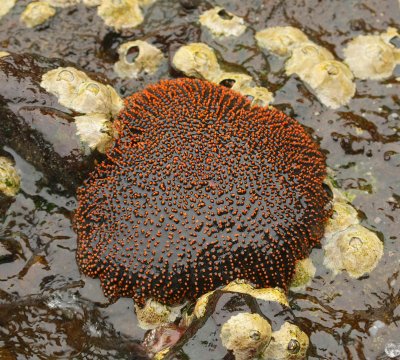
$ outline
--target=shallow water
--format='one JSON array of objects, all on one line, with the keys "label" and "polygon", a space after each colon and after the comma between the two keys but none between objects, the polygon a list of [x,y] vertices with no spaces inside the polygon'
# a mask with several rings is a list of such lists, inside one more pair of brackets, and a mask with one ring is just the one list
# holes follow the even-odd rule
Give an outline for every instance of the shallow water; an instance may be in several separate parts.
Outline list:
[{"label": "shallow water", "polygon": [[[400,6],[397,0],[337,1],[330,0],[250,1],[231,0],[202,3],[197,10],[186,11],[175,0],[159,0],[147,10],[144,24],[137,29],[120,35],[106,27],[93,9],[82,6],[57,10],[57,15],[45,25],[33,30],[26,29],[19,21],[19,15],[29,1],[21,0],[10,13],[0,21],[0,51],[27,52],[64,59],[87,70],[105,74],[123,97],[141,89],[148,83],[176,75],[166,61],[154,76],[141,76],[138,80],[120,80],[113,71],[118,44],[134,39],[145,39],[163,50],[166,57],[174,52],[182,43],[204,41],[217,50],[220,59],[228,65],[248,72],[262,85],[274,92],[275,100],[273,104],[305,125],[327,154],[327,163],[341,188],[355,195],[354,205],[358,209],[363,225],[377,232],[385,246],[384,255],[377,268],[369,275],[354,279],[343,273],[335,277],[323,265],[323,250],[314,249],[311,256],[317,268],[316,276],[306,290],[290,293],[290,303],[302,326],[311,337],[309,359],[395,359],[393,346],[400,347],[400,248],[399,244],[400,184],[400,129],[399,66],[390,78],[384,81],[356,81],[357,93],[347,106],[332,111],[322,105],[297,76],[286,77],[282,60],[257,49],[253,34],[267,26],[288,25],[299,27],[315,42],[328,48],[340,59],[347,41],[360,34],[385,31],[388,26],[400,27]],[[71,226],[71,217],[77,201],[60,188],[47,188],[42,174],[10,148],[4,148],[14,159],[22,175],[22,190],[6,210],[0,210],[0,358],[9,359],[42,358],[129,359],[142,357],[139,344],[145,332],[137,327],[131,299],[122,299],[109,306],[101,292],[98,281],[84,278],[79,273],[75,260],[76,237]],[[249,29],[237,39],[215,40],[196,23],[200,11],[217,4],[245,18]]]}]

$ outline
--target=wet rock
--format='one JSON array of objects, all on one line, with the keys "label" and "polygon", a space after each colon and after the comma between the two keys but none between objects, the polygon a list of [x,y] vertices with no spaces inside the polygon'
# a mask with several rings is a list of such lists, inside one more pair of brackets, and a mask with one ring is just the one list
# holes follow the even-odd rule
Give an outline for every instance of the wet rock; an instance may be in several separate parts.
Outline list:
[{"label": "wet rock", "polygon": [[179,2],[182,6],[183,7],[188,10],[197,8],[200,5],[201,1],[202,0],[179,0]]},{"label": "wet rock", "polygon": [[77,186],[85,179],[93,164],[94,156],[89,150],[83,146],[77,134],[77,130],[74,118],[75,113],[58,103],[57,98],[43,89],[40,85],[42,75],[50,70],[61,65],[65,65],[63,61],[54,59],[50,60],[38,56],[13,54],[0,59],[0,145],[7,145],[11,147],[46,175],[49,184],[60,183],[73,193]]},{"label": "wet rock", "polygon": [[[13,296],[6,301],[2,301],[0,309],[0,338],[6,343],[11,344],[11,349],[18,347],[20,355],[24,358],[49,358],[48,345],[52,348],[54,352],[62,353],[64,358],[108,359],[141,360],[149,360],[144,348],[132,339],[117,332],[107,321],[92,304],[79,298],[69,291],[52,291],[52,293],[38,296],[32,295],[21,298]],[[19,347],[16,341],[19,336],[23,336],[28,341]],[[44,346],[38,339],[47,339],[48,346]],[[55,329],[61,336],[55,338]],[[0,358],[4,359],[0,349]],[[79,357],[75,354],[79,353]]]}]

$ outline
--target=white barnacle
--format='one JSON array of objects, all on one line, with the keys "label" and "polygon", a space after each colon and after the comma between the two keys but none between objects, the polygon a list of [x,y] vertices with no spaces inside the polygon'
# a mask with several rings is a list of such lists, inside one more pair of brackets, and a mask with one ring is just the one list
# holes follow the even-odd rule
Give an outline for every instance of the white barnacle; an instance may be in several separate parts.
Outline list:
[{"label": "white barnacle", "polygon": [[101,4],[102,0],[83,0],[83,4],[86,6],[90,7],[99,6]]},{"label": "white barnacle", "polygon": [[2,0],[0,3],[0,19],[4,16],[15,6],[16,0]]},{"label": "white barnacle", "polygon": [[17,194],[20,188],[20,177],[11,160],[5,157],[0,157],[0,192],[7,196],[13,197]]},{"label": "white barnacle", "polygon": [[354,95],[356,90],[353,80],[353,75],[347,65],[335,60],[326,60],[319,63],[313,67],[307,79],[307,82],[321,102],[325,105],[334,109],[338,108],[343,105],[347,104]]},{"label": "white barnacle", "polygon": [[294,47],[302,43],[308,42],[308,38],[302,31],[294,27],[288,26],[283,27],[272,27],[264,29],[256,33],[255,38],[259,47],[264,48],[276,55],[282,56],[286,56],[290,55]]},{"label": "white barnacle", "polygon": [[72,67],[60,67],[46,73],[42,76],[41,87],[47,91],[57,96],[60,104],[64,106],[69,107],[70,103],[72,97],[76,95],[78,87],[85,81],[89,80],[89,77],[83,72],[76,69]]},{"label": "white barnacle", "polygon": [[56,7],[64,8],[78,5],[80,1],[81,0],[43,0],[46,2],[50,4],[51,6]]},{"label": "white barnacle", "polygon": [[383,254],[383,244],[374,232],[359,224],[356,224],[349,227],[345,230],[334,235],[329,238],[324,245],[325,256],[324,261],[324,265],[336,274],[343,270],[347,271],[351,277],[358,278],[372,271],[377,265]]},{"label": "white barnacle", "polygon": [[265,106],[266,106],[273,102],[274,98],[273,95],[267,88],[263,87],[253,86],[255,87],[246,87],[244,86],[237,90],[241,93],[241,94],[247,97],[252,103],[252,105]]},{"label": "white barnacle", "polygon": [[214,8],[206,11],[200,15],[199,20],[202,26],[204,26],[209,29],[212,34],[218,37],[222,37],[233,36],[237,37],[241,35],[245,32],[246,28],[245,24],[243,19],[229,12],[222,8],[218,6]]},{"label": "white barnacle", "polygon": [[61,67],[50,71],[42,76],[41,86],[47,91],[57,96],[59,104],[78,112],[87,114],[92,113],[99,113],[104,114],[109,118],[118,114],[123,106],[123,101],[111,86],[102,84],[96,81],[92,80],[83,72],[71,67]]},{"label": "white barnacle", "polygon": [[98,15],[103,19],[106,25],[113,27],[116,31],[120,31],[124,29],[131,29],[136,27],[142,23],[144,19],[142,12],[140,8],[137,0],[103,0],[97,10]]},{"label": "white barnacle", "polygon": [[396,65],[400,63],[400,50],[390,43],[391,39],[399,35],[398,31],[393,28],[389,28],[385,33],[378,35],[368,35],[358,36],[349,42],[344,50],[345,61],[348,65],[356,77],[362,79],[368,79],[381,80],[391,76]]},{"label": "white barnacle", "polygon": [[232,350],[236,360],[242,360],[251,359],[258,356],[263,348],[271,341],[271,327],[268,321],[260,315],[256,313],[252,314],[246,312],[231,316],[222,326],[220,335],[223,346],[229,350]]},{"label": "white barnacle", "polygon": [[[131,78],[136,78],[139,74],[144,73],[152,74],[156,72],[164,57],[161,51],[154,46],[144,41],[137,40],[122,44],[118,49],[119,57],[119,61],[114,66],[114,70],[120,77]],[[134,53],[135,57],[131,60],[129,55]]]},{"label": "white barnacle", "polygon": [[28,5],[25,9],[21,15],[20,19],[27,27],[32,28],[45,23],[48,19],[52,17],[56,14],[56,10],[52,6],[46,2],[42,1],[36,1],[28,4]]},{"label": "white barnacle", "polygon": [[311,42],[304,42],[295,46],[292,51],[291,57],[287,60],[285,64],[286,74],[288,75],[297,74],[301,80],[306,81],[311,75],[313,67],[323,61],[328,60],[334,60],[334,55],[326,49]]},{"label": "white barnacle", "polygon": [[265,360],[300,360],[305,359],[309,344],[309,337],[297,326],[285,321],[279,330],[272,332],[271,341],[261,355],[260,359]]},{"label": "white barnacle", "polygon": [[333,200],[333,213],[326,226],[324,234],[325,238],[329,238],[335,234],[344,230],[351,226],[359,223],[357,211],[351,204],[344,200]]},{"label": "white barnacle", "polygon": [[10,55],[10,53],[4,51],[0,51],[0,59],[4,57],[6,57]]},{"label": "white barnacle", "polygon": [[316,273],[316,269],[311,259],[310,258],[306,258],[296,262],[294,275],[291,281],[290,285],[290,289],[294,291],[304,289],[312,280]]},{"label": "white barnacle", "polygon": [[100,153],[105,153],[106,151],[113,142],[115,138],[115,131],[111,122],[104,114],[100,114],[94,113],[95,114],[76,116],[75,118],[75,122],[77,129],[77,133],[82,143],[86,144],[91,150],[97,149]]},{"label": "white barnacle", "polygon": [[179,48],[175,54],[173,60],[173,64],[176,69],[184,73],[185,75],[209,80],[213,79],[219,75],[221,70],[220,69],[217,58],[213,49],[204,43],[190,43],[192,44],[185,45]]},{"label": "white barnacle", "polygon": [[183,306],[171,307],[160,303],[152,299],[148,299],[145,304],[143,308],[135,305],[135,309],[138,321],[138,325],[142,328],[146,330],[153,329],[162,325],[170,323],[174,321],[180,315],[180,311]]}]

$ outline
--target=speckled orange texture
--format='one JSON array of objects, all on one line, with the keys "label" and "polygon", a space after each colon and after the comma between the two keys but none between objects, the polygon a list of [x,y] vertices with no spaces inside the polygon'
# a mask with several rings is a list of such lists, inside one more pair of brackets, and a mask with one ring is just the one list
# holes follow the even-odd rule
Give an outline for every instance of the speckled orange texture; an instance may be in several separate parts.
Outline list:
[{"label": "speckled orange texture", "polygon": [[276,286],[286,288],[292,276],[296,260],[306,257],[322,236],[325,221],[329,215],[329,198],[321,185],[325,175],[324,156],[299,123],[277,110],[251,106],[246,98],[226,88],[195,79],[179,79],[163,81],[127,98],[124,110],[116,121],[119,137],[114,148],[108,152],[106,161],[100,164],[78,191],[79,204],[75,219],[78,241],[77,260],[81,270],[87,275],[100,278],[105,295],[113,299],[123,296],[131,297],[141,306],[148,297],[170,305],[197,298],[204,293],[238,278],[247,279],[259,287]]}]

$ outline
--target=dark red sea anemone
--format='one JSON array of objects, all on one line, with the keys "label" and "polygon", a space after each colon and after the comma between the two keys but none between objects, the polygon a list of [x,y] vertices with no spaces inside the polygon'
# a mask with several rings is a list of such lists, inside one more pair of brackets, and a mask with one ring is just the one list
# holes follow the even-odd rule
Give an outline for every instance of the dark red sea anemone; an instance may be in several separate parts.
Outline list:
[{"label": "dark red sea anemone", "polygon": [[277,110],[250,105],[250,101],[233,91],[204,81],[189,79],[161,81],[126,99],[125,108],[116,121],[120,137],[107,155],[108,159],[99,165],[78,192],[79,203],[75,219],[78,236],[77,260],[81,270],[88,276],[100,278],[105,295],[114,299],[122,296],[131,297],[141,306],[148,297],[170,305],[193,299],[237,278],[248,280],[258,287],[279,286],[286,289],[293,274],[296,261],[305,258],[322,237],[325,222],[330,213],[328,206],[330,199],[323,187],[325,172],[324,156],[299,123]]}]

